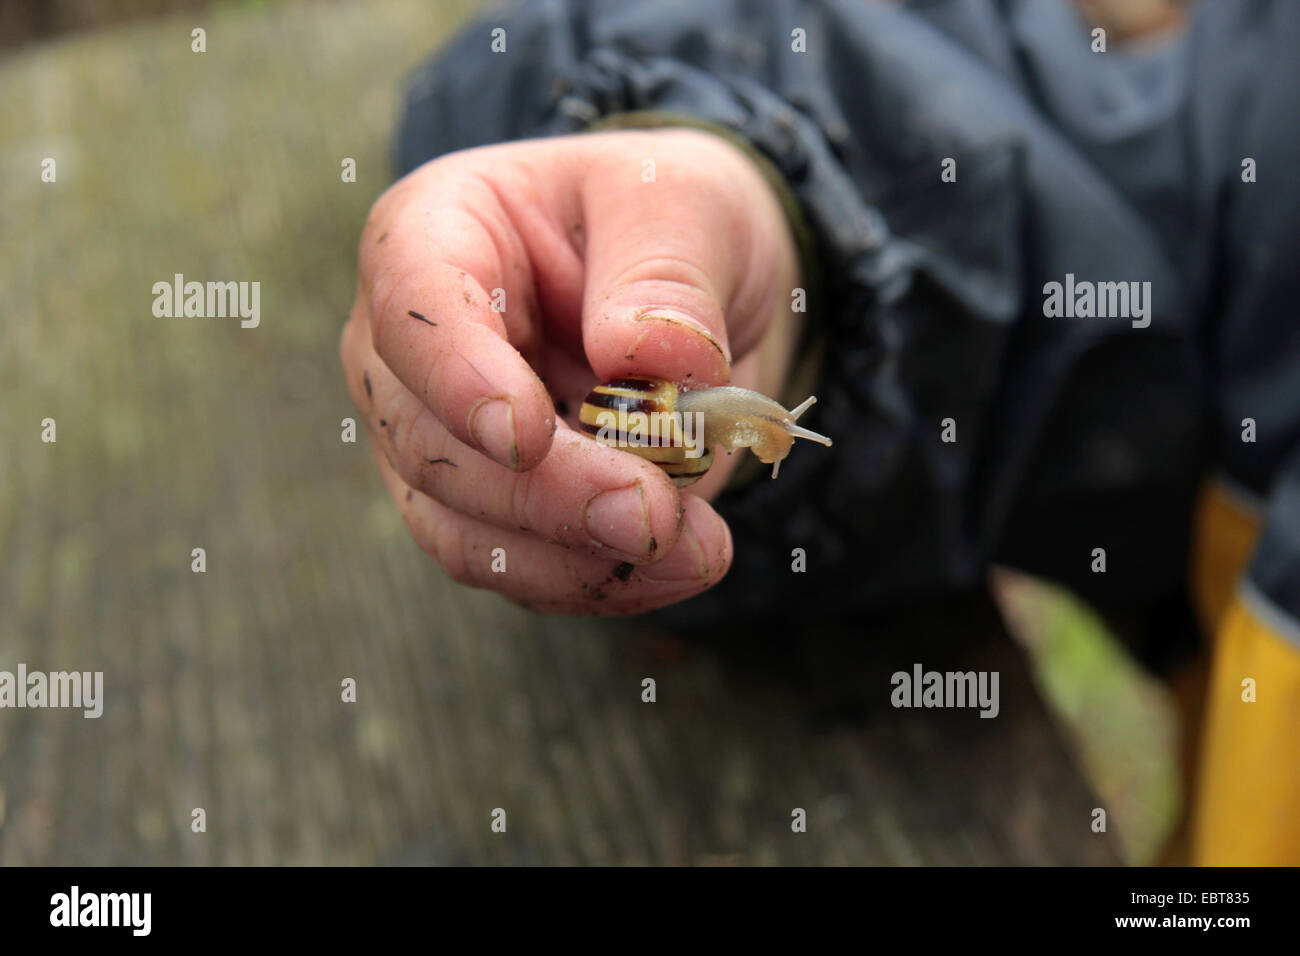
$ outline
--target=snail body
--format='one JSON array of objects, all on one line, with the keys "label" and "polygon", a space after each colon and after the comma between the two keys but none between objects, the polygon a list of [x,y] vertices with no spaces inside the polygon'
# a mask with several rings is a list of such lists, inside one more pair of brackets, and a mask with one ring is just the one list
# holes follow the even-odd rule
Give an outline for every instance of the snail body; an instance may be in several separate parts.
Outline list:
[{"label": "snail body", "polygon": [[688,389],[662,379],[646,377],[624,377],[597,387],[586,397],[579,412],[579,428],[590,437],[655,462],[681,488],[701,479],[713,462],[713,447],[720,447],[728,453],[746,446],[764,463],[773,464],[772,478],[777,478],[780,463],[789,453],[796,437],[831,446],[831,439],[796,425],[796,419],[817,400],[813,396],[791,411],[756,391],[730,386]]}]

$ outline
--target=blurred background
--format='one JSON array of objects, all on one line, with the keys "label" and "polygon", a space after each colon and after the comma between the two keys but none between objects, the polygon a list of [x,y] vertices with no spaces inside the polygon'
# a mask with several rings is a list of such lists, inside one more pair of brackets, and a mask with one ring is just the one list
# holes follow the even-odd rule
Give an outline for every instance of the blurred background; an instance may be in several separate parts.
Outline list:
[{"label": "blurred background", "polygon": [[[0,9],[0,49],[10,48],[72,32],[181,13],[197,15],[209,13],[216,5],[252,9],[275,5],[324,2],[320,0],[160,0],[8,0]],[[1186,9],[1195,0],[1074,0],[1082,15],[1092,24],[1106,28],[1109,35],[1121,39],[1137,38],[1177,27]]]},{"label": "blurred background", "polygon": [[[1169,702],[1086,609],[1040,582],[1007,575],[996,589],[1012,631],[991,601],[980,600],[810,632],[691,645],[636,622],[545,619],[449,583],[408,538],[373,469],[364,441],[341,442],[341,420],[354,415],[338,369],[337,339],[354,291],[355,246],[368,207],[390,182],[389,145],[405,74],[474,13],[475,2],[200,2],[196,0],[12,0],[0,6],[0,600],[0,669],[104,671],[105,707],[98,721],[62,710],[0,710],[0,864],[715,863],[1084,864],[1155,860],[1178,817],[1177,731]],[[947,670],[1000,670],[1001,717],[888,707],[889,675],[918,661]],[[174,276],[260,280],[262,321],[155,319],[151,286]],[[1134,38],[1178,27],[1178,5],[1157,0],[1080,2],[1089,19]],[[1095,806],[1109,810],[1107,833],[1089,829]],[[43,158],[57,158],[57,182],[40,181]],[[807,810],[808,833],[791,833],[793,809]],[[191,53],[191,30],[205,29],[207,53]],[[357,182],[340,181],[342,159],[356,159]],[[490,830],[495,809],[508,812],[507,833]],[[191,571],[192,549],[206,549],[205,573]],[[57,442],[41,442],[45,418],[57,421]],[[644,678],[657,681],[657,702],[642,702]],[[340,700],[346,678],[357,681],[356,703]],[[191,828],[195,808],[205,810],[206,831]]]}]

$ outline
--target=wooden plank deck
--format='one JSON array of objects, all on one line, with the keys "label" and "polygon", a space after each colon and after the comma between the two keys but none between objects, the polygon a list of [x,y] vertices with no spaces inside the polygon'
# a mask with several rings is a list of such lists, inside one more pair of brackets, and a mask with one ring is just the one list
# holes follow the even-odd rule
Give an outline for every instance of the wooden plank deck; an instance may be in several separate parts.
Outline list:
[{"label": "wooden plank deck", "polygon": [[[389,0],[215,13],[97,34],[24,51],[0,64],[0,669],[104,671],[106,705],[98,721],[68,711],[0,710],[0,864],[739,863],[1112,863],[1115,836],[1089,832],[1092,798],[1072,768],[1021,660],[988,607],[923,609],[894,620],[699,647],[632,623],[542,618],[447,582],[408,539],[373,470],[364,442],[340,442],[340,420],[353,414],[338,370],[337,337],[353,293],[355,244],[368,206],[388,182],[388,147],[402,76],[463,18],[465,5]],[[1001,670],[1002,716],[982,721],[971,711],[897,711],[888,706],[889,674],[917,662]],[[261,281],[261,327],[245,330],[233,319],[155,319],[151,286],[174,276]],[[57,183],[40,183],[40,160],[57,158]],[[357,159],[359,182],[340,182],[342,158]],[[190,52],[192,27],[207,29],[207,53]],[[41,419],[57,420],[57,443],[40,442]],[[641,702],[642,678],[657,679],[658,702]],[[794,807],[808,811],[808,832],[790,832]],[[357,680],[357,703],[340,701],[343,678]],[[207,833],[190,832],[194,807],[206,809]],[[190,571],[194,547],[206,548],[206,573]],[[489,829],[496,807],[507,810],[507,833]]]}]

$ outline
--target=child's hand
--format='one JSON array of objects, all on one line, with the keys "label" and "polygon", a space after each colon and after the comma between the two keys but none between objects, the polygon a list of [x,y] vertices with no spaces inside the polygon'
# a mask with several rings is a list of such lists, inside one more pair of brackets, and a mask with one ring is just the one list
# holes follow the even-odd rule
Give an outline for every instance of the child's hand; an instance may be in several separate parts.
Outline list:
[{"label": "child's hand", "polygon": [[[453,578],[544,611],[630,614],[673,603],[715,585],[731,565],[731,538],[725,523],[701,496],[680,493],[657,467],[625,451],[603,446],[569,427],[585,394],[596,384],[631,372],[709,385],[729,382],[777,394],[791,348],[790,298],[797,271],[794,246],[777,199],[749,158],[718,136],[683,128],[648,132],[614,132],[514,143],[460,152],[429,163],[395,184],[375,204],[360,243],[359,292],[340,344],[348,385],[371,433],[379,468],[415,539]],[[710,475],[691,489],[712,496],[741,456],[719,454]]]}]

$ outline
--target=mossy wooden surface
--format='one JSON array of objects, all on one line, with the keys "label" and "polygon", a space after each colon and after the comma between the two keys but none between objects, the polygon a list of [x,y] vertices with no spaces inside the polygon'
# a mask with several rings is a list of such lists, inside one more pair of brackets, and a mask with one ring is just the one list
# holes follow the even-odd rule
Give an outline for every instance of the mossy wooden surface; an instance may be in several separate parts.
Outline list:
[{"label": "mossy wooden surface", "polygon": [[[365,444],[340,441],[340,420],[353,414],[337,366],[337,337],[353,293],[355,243],[369,205],[387,183],[390,135],[404,73],[464,18],[462,6],[412,1],[229,9],[32,48],[0,65],[0,669],[103,670],[107,703],[98,721],[67,711],[0,710],[0,863],[1105,863],[1117,859],[1111,835],[1089,832],[1091,797],[1074,772],[1017,654],[991,615],[935,609],[832,633],[770,635],[757,649],[698,648],[625,622],[545,619],[448,583],[407,537],[373,470]],[[891,709],[888,674],[918,661],[942,669],[1000,669],[1002,715]],[[151,286],[173,277],[261,282],[261,327],[243,330],[236,319],[156,319]],[[57,183],[40,182],[41,159],[57,159]],[[207,53],[190,52],[193,27],[207,29]],[[343,158],[357,159],[358,183],[340,181]],[[642,678],[657,679],[657,703],[641,702]],[[40,442],[43,418],[57,420],[57,443]],[[343,678],[356,678],[358,702],[340,701]],[[792,809],[807,810],[807,833],[791,833]],[[206,548],[207,573],[190,572],[194,547]],[[507,810],[507,833],[490,831],[493,808]],[[191,812],[206,810],[207,832],[191,832]]]}]

